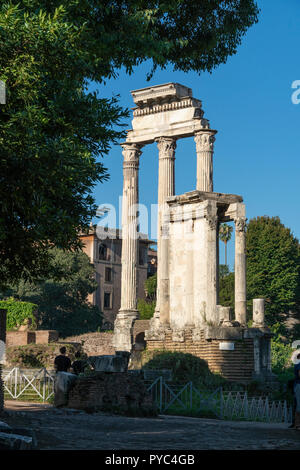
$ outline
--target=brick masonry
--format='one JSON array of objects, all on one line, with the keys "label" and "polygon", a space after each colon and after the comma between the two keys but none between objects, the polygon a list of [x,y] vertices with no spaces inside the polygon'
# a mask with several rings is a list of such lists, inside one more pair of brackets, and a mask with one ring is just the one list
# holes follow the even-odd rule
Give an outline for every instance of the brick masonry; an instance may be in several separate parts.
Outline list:
[{"label": "brick masonry", "polygon": [[68,399],[68,407],[76,409],[117,411],[126,413],[130,412],[143,415],[148,414],[153,414],[154,409],[151,396],[146,390],[145,384],[140,377],[130,373],[111,373],[99,372],[91,377],[79,377],[74,384],[69,392]]},{"label": "brick masonry", "polygon": [[254,372],[254,352],[253,339],[234,340],[235,345],[235,349],[232,351],[219,350],[219,346],[220,340],[206,340],[204,336],[204,331],[202,332],[200,341],[193,341],[192,336],[192,330],[185,330],[184,342],[177,342],[172,340],[172,333],[167,331],[165,340],[161,341],[157,340],[147,340],[147,350],[151,351],[158,350],[178,351],[192,354],[207,361],[209,369],[214,373],[219,373],[225,378],[231,381],[247,382],[251,380]]}]

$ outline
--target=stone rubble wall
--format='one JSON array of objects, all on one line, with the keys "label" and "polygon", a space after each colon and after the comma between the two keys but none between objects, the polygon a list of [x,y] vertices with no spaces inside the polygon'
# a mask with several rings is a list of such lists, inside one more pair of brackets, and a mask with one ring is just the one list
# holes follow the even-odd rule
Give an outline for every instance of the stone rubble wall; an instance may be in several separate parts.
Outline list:
[{"label": "stone rubble wall", "polygon": [[192,330],[185,330],[184,335],[184,342],[172,341],[172,332],[167,332],[164,340],[147,340],[147,351],[162,350],[174,351],[192,354],[206,361],[211,372],[215,373],[219,373],[226,379],[232,381],[247,382],[252,380],[254,369],[254,350],[253,339],[246,339],[235,341],[235,348],[233,351],[219,350],[219,344],[223,340],[206,340],[204,336],[204,331],[201,332],[201,336],[199,341],[193,341],[192,334]]},{"label": "stone rubble wall", "polygon": [[[89,356],[108,355],[115,355],[115,349],[112,343],[113,339],[113,333],[101,332],[96,332],[68,337],[63,340],[69,342],[83,343],[82,347],[85,354]],[[134,343],[136,339],[139,339],[138,335],[145,332],[149,327],[149,320],[136,320],[134,325],[133,332]]]},{"label": "stone rubble wall", "polygon": [[115,350],[113,346],[112,347],[113,334],[104,332],[96,332],[94,333],[88,333],[80,335],[74,336],[69,337],[64,339],[64,341],[71,342],[81,343],[82,345],[83,352],[89,356],[108,355],[115,355]]}]

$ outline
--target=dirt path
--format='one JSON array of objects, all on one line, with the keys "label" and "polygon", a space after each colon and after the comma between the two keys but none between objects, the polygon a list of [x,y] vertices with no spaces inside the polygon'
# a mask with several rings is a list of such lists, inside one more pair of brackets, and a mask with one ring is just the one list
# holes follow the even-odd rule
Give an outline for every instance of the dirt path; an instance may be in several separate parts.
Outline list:
[{"label": "dirt path", "polygon": [[162,416],[158,418],[132,418],[108,415],[101,413],[87,414],[78,410],[57,409],[49,405],[10,401],[5,401],[5,413],[1,418],[9,424],[28,426],[35,430],[38,440],[38,448],[46,450],[73,449],[94,449],[113,450],[130,449],[165,450],[170,449],[193,450],[216,449],[247,450],[260,449],[295,449],[300,450],[300,431],[290,430],[283,424],[277,424],[233,422],[184,417]]}]

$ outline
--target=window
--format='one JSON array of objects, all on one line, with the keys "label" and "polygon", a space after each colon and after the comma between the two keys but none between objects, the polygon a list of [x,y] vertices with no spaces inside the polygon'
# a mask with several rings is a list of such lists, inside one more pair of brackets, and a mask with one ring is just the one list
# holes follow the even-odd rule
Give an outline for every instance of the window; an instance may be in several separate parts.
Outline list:
[{"label": "window", "polygon": [[105,292],[104,295],[104,309],[112,308],[111,307],[111,293],[109,293]]},{"label": "window", "polygon": [[105,270],[105,282],[112,282],[112,268],[106,267]]},{"label": "window", "polygon": [[144,248],[140,248],[142,249],[139,249],[139,265],[144,265],[145,263],[145,252]]},{"label": "window", "polygon": [[99,259],[102,260],[107,260],[108,258],[107,246],[103,243],[99,245],[99,252],[98,250],[99,255]]}]

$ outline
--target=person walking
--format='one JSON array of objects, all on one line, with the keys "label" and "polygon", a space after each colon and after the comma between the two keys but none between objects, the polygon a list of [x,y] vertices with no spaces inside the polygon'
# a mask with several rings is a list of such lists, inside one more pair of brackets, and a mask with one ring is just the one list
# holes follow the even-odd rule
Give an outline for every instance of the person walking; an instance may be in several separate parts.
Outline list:
[{"label": "person walking", "polygon": [[61,354],[56,357],[54,361],[54,364],[56,372],[69,372],[71,367],[71,362],[70,358],[66,356],[66,346],[65,348],[64,346],[60,348],[60,352]]}]

